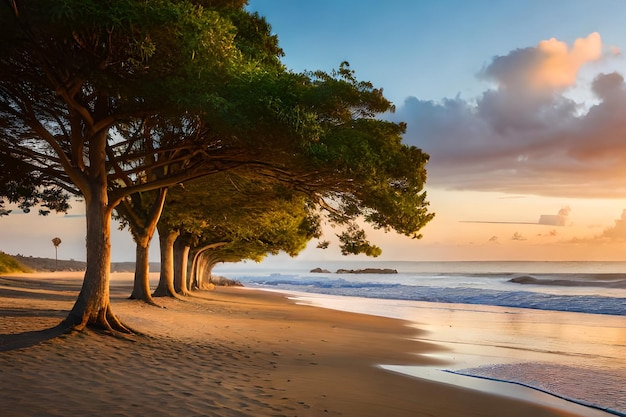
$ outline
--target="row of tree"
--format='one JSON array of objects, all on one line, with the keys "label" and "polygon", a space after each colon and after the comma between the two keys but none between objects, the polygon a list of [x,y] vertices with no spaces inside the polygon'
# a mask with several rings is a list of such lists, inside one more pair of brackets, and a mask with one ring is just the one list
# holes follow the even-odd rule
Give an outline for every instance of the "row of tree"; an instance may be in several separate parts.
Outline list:
[{"label": "row of tree", "polygon": [[[313,237],[319,237],[321,219],[343,226],[342,252],[377,254],[381,250],[368,242],[357,221],[418,238],[420,229],[432,218],[423,188],[428,157],[420,149],[402,144],[405,125],[381,120],[376,116],[394,109],[378,88],[357,79],[346,62],[333,72],[292,72],[281,63],[282,51],[265,18],[245,10],[245,0],[4,0],[0,8],[0,195],[27,208],[40,203],[44,211],[66,209],[70,195],[82,196],[86,207],[86,270],[81,292],[63,325],[79,329],[92,325],[118,331],[129,331],[112,312],[109,298],[110,228],[113,214],[129,227],[137,246],[137,267],[133,297],[151,301],[148,279],[148,246],[158,226],[162,261],[161,278],[156,295],[171,295],[188,291],[185,262],[190,248],[195,248],[194,265],[253,258],[282,249],[294,255]],[[0,215],[8,212],[0,202]]]}]

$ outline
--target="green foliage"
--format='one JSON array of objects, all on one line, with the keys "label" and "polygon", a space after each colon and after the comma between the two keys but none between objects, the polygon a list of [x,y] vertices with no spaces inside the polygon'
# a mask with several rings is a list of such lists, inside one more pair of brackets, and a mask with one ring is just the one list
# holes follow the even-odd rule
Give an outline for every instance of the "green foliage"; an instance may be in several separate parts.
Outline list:
[{"label": "green foliage", "polygon": [[361,229],[354,225],[350,225],[347,230],[339,234],[338,236],[341,243],[341,252],[343,255],[356,254],[364,254],[368,256],[377,257],[382,253],[382,249],[374,245],[371,245],[367,239],[365,232]]},{"label": "green foliage", "polygon": [[261,181],[232,173],[213,176],[188,183],[183,186],[171,189],[160,223],[167,223],[169,227],[177,228],[187,235],[195,235],[195,246],[199,248],[216,243],[225,243],[211,253],[219,253],[220,258],[239,261],[244,259],[259,260],[268,254],[277,254],[280,250],[294,256],[305,248],[307,242],[314,237],[319,237],[320,230],[319,217],[311,212],[311,208],[304,197],[296,194],[278,183]]},{"label": "green foliage", "polygon": [[[243,11],[243,1],[122,0],[113,2],[96,0],[39,0],[35,1],[15,1],[15,11],[5,2],[0,5],[0,146],[14,152],[32,172],[44,170],[64,188],[74,193],[87,192],[88,183],[101,169],[89,153],[96,155],[96,136],[109,132],[106,145],[108,179],[113,201],[136,190],[123,190],[134,186],[143,190],[169,185],[216,170],[214,165],[201,167],[203,152],[224,149],[225,140],[230,140],[230,149],[240,143],[230,134],[238,121],[226,116],[237,109],[228,105],[229,94],[249,90],[240,86],[247,78],[268,68],[277,71],[281,66],[278,57],[282,53],[264,18]],[[162,175],[145,178],[143,173],[152,172],[159,167]],[[174,161],[168,170],[164,165],[169,159]],[[201,114],[206,119],[204,124],[197,123]],[[149,186],[158,179],[163,184]],[[186,163],[193,157],[195,163]]]},{"label": "green foliage", "polygon": [[0,274],[23,272],[31,272],[33,271],[23,265],[13,257],[0,251]]},{"label": "green foliage", "polygon": [[53,180],[38,172],[33,172],[28,165],[4,152],[0,151],[0,216],[7,215],[12,211],[6,209],[4,199],[10,203],[14,203],[25,212],[29,212],[33,206],[39,206],[39,215],[47,215],[53,210],[57,212],[66,212],[70,207],[69,202],[69,195],[55,185]]},{"label": "green foliage", "polygon": [[[316,86],[302,96],[302,101],[318,109],[318,119],[323,133],[318,140],[306,143],[306,152],[319,171],[334,181],[329,188],[335,210],[331,215],[332,222],[350,224],[355,227],[353,221],[360,217],[377,228],[396,231],[414,238],[421,238],[420,231],[435,215],[428,212],[428,203],[423,187],[426,180],[426,165],[430,157],[418,148],[402,144],[402,136],[406,128],[406,124],[388,122],[374,118],[376,114],[387,111],[393,111],[393,106],[383,96],[381,90],[375,88],[369,83],[357,81],[353,72],[345,62],[338,71],[330,74],[314,73],[311,86]],[[362,245],[355,244],[356,249]]]},{"label": "green foliage", "polygon": [[247,94],[242,91],[229,101],[237,111],[236,125],[241,129],[241,134],[257,140],[256,147],[268,147],[274,151],[273,159],[291,174],[288,180],[296,188],[325,201],[324,207],[333,206],[329,219],[334,223],[354,225],[355,220],[361,218],[378,228],[395,231],[414,238],[421,238],[420,231],[435,215],[428,212],[428,203],[423,187],[426,180],[426,166],[429,157],[419,149],[402,144],[402,137],[407,125],[378,120],[375,115],[394,110],[393,105],[371,83],[359,81],[347,63],[342,63],[339,69],[330,73],[316,72],[299,74],[291,73],[265,73],[257,78],[254,90]]}]

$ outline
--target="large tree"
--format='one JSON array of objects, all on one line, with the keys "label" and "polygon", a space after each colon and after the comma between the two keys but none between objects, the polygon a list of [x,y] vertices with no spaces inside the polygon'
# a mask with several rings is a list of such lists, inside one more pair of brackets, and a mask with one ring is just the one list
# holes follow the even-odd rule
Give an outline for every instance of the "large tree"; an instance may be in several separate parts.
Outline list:
[{"label": "large tree", "polygon": [[[129,121],[144,120],[153,115],[176,114],[195,106],[216,118],[222,102],[214,87],[226,84],[231,77],[255,71],[255,67],[238,46],[236,22],[258,23],[263,31],[263,20],[242,10],[241,2],[209,1],[145,1],[42,0],[38,1],[4,1],[0,10],[0,92],[1,146],[11,157],[27,162],[32,172],[46,172],[64,187],[84,196],[86,205],[87,237],[87,267],[81,292],[65,323],[79,329],[89,324],[122,331],[128,331],[111,311],[109,298],[110,222],[112,211],[125,196],[178,183],[184,180],[241,163],[237,161],[220,160],[219,166],[203,157],[207,148],[221,149],[219,134],[187,135],[184,140],[163,142],[151,135],[125,137],[118,134]],[[182,169],[172,171],[154,181],[142,181],[142,173],[162,162],[162,158],[145,158],[148,153],[158,155],[175,152]],[[244,48],[249,42],[244,38],[240,43]],[[196,122],[198,117],[190,116],[187,121]]]},{"label": "large tree", "polygon": [[358,219],[414,237],[431,218],[423,188],[427,155],[400,142],[405,126],[376,119],[376,115],[393,109],[380,90],[358,80],[346,63],[334,72],[295,73],[285,70],[278,60],[280,52],[265,20],[245,12],[240,1],[156,1],[43,0],[4,2],[0,15],[0,149],[28,164],[31,172],[44,172],[61,186],[85,197],[87,224],[87,268],[81,292],[65,323],[78,329],[90,324],[127,331],[111,311],[109,299],[110,220],[113,209],[128,196],[167,187],[207,175],[237,169],[259,178],[285,183],[330,212],[333,221],[352,225]]}]

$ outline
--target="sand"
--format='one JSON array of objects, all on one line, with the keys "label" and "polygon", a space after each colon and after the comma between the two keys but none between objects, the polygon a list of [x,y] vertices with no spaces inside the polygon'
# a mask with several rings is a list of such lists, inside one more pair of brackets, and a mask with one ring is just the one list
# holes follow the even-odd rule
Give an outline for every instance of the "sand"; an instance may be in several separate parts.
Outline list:
[{"label": "sand", "polygon": [[420,332],[403,321],[294,304],[282,294],[235,288],[219,288],[214,291],[198,292],[184,300],[157,299],[164,309],[127,299],[131,286],[131,274],[112,274],[111,297],[114,311],[127,324],[143,334],[120,338],[91,331],[59,335],[50,330],[63,319],[71,308],[81,284],[79,273],[50,273],[0,277],[0,416],[20,416],[234,416],[455,416],[575,416],[579,415],[519,400],[401,375],[381,369],[378,364],[428,364],[426,357],[417,354],[437,352],[438,346],[413,340]]}]

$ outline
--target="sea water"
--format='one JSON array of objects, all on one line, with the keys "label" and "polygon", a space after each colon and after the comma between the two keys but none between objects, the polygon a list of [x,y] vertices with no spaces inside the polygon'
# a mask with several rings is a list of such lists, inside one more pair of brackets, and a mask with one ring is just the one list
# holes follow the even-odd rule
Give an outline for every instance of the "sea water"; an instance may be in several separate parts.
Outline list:
[{"label": "sea water", "polygon": [[[279,265],[238,264],[220,267],[215,273],[239,280],[246,286],[288,292],[299,301],[337,309],[409,320],[424,333],[418,340],[444,347],[444,351],[435,351],[430,355],[442,361],[436,372],[426,367],[387,368],[432,379],[462,379],[464,375],[499,381],[508,381],[626,417],[626,262],[449,262],[441,263],[419,262],[328,262],[322,263],[286,262]],[[336,274],[339,269],[388,268],[397,270],[397,274]],[[311,273],[314,267],[328,269],[329,273]],[[468,386],[477,387],[476,378]]]}]

